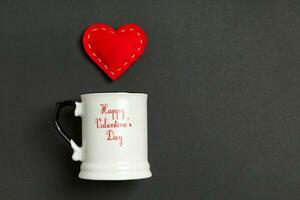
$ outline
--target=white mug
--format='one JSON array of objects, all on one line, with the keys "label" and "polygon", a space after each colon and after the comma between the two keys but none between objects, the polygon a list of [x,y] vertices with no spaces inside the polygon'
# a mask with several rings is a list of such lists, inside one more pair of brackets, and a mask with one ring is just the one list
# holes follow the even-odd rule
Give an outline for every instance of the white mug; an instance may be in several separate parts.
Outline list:
[{"label": "white mug", "polygon": [[[57,103],[55,117],[55,125],[60,134],[69,142],[73,150],[72,160],[76,161],[82,161],[79,178],[94,180],[127,180],[148,178],[152,176],[148,160],[147,143],[147,94],[137,93],[125,93],[94,93],[81,95],[81,102],[67,101]],[[66,106],[75,106],[75,116],[80,116],[82,119],[82,147],[77,146],[70,136],[64,131],[59,122],[59,116],[61,109]]]}]

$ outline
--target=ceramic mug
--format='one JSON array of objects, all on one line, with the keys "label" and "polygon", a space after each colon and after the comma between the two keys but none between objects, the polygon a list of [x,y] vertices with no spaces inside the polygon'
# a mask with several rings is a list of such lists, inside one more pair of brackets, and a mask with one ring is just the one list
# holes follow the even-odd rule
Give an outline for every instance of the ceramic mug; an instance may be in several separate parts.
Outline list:
[{"label": "ceramic mug", "polygon": [[[124,180],[148,178],[152,176],[148,160],[147,143],[147,94],[137,93],[92,93],[81,95],[81,102],[67,101],[57,103],[55,114],[55,125],[58,131],[66,140],[71,146],[74,152],[71,158],[75,161],[82,161],[80,169],[79,178],[94,180]],[[75,106],[75,116],[80,116],[82,119],[82,146],[80,147],[73,141],[70,135],[65,132],[59,122],[60,111],[67,106]]]}]

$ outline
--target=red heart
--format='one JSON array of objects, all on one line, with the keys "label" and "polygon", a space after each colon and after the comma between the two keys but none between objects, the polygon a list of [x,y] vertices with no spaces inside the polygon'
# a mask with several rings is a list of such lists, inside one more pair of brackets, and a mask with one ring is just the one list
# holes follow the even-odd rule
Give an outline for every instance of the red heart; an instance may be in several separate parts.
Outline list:
[{"label": "red heart", "polygon": [[146,46],[147,40],[146,35],[142,28],[136,25],[132,24],[127,24],[120,27],[116,30],[107,25],[103,24],[93,24],[86,29],[83,36],[83,43],[85,51],[94,62],[113,80],[116,80],[142,55]]}]

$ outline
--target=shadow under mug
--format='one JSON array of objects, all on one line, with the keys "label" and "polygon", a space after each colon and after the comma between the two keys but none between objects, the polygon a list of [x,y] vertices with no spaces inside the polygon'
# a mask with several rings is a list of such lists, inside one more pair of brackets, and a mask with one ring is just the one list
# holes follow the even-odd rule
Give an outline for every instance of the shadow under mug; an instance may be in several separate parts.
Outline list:
[{"label": "shadow under mug", "polygon": [[[122,92],[118,93],[93,93],[81,95],[81,102],[77,102],[69,100],[57,103],[55,114],[55,125],[58,131],[71,146],[73,151],[72,160],[82,162],[80,169],[79,178],[94,180],[127,180],[148,178],[152,176],[148,160],[147,141],[147,94],[139,93],[129,93]],[[82,146],[80,147],[73,141],[70,135],[65,132],[59,122],[59,116],[62,109],[67,106],[73,106],[75,109],[74,114],[82,118]]]}]

